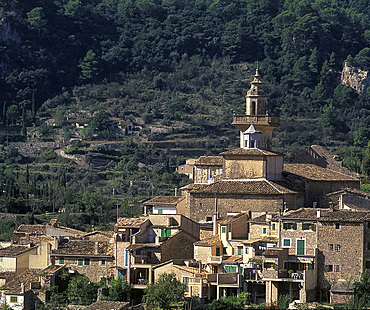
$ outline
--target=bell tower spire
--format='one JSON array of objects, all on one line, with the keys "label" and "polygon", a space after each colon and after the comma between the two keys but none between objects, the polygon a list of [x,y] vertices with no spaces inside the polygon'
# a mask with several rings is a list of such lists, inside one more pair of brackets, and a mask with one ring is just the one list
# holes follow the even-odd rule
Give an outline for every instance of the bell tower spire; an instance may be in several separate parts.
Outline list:
[{"label": "bell tower spire", "polygon": [[259,73],[258,64],[257,62],[257,68],[249,90],[247,91],[246,100],[246,111],[245,115],[234,115],[232,125],[236,126],[240,131],[241,139],[241,143],[240,147],[243,148],[242,141],[244,141],[243,134],[252,124],[262,135],[260,148],[270,150],[271,148],[272,134],[272,130],[280,126],[280,118],[276,116],[270,116],[267,109],[267,104],[268,98],[263,87],[264,84]]}]

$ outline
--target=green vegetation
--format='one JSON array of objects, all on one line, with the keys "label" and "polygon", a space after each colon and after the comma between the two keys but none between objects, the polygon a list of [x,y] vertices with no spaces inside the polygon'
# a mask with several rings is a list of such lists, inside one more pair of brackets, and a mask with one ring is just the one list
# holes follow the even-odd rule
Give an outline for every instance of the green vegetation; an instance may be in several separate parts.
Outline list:
[{"label": "green vegetation", "polygon": [[177,280],[175,273],[167,274],[165,273],[160,275],[158,279],[155,283],[151,284],[146,288],[144,292],[143,301],[148,305],[152,305],[156,308],[160,308],[164,310],[168,310],[171,309],[171,304],[176,304],[184,299],[185,288],[184,284]]},{"label": "green vegetation", "polygon": [[[365,184],[369,177],[370,103],[369,88],[359,93],[339,81],[344,62],[361,70],[369,70],[370,18],[367,1],[340,1],[268,0],[182,1],[76,0],[28,1],[13,0],[0,2],[1,23],[10,29],[2,39],[2,58],[6,61],[0,63],[0,102],[2,109],[0,120],[0,211],[23,214],[34,214],[36,223],[41,213],[61,211],[59,217],[62,222],[87,230],[93,225],[103,228],[114,222],[117,214],[134,216],[140,214],[140,201],[153,195],[169,195],[190,181],[184,176],[173,173],[186,158],[204,155],[215,155],[224,150],[238,145],[238,131],[230,126],[233,112],[244,114],[243,100],[258,61],[269,98],[269,114],[281,116],[281,127],[275,130],[274,149],[285,154],[287,160],[313,143],[323,145],[336,154],[346,167],[365,176]],[[134,122],[137,130],[119,129],[112,130],[112,121],[118,122]],[[53,144],[34,151],[34,145],[41,142]],[[18,146],[27,139],[30,144],[25,152]],[[69,157],[64,159],[55,148],[62,148]],[[95,198],[105,206],[99,209],[93,202]],[[92,192],[100,196],[88,199]],[[84,127],[76,129],[76,121]]]},{"label": "green vegetation", "polygon": [[231,296],[225,297],[223,296],[216,300],[213,300],[209,305],[207,309],[210,310],[239,310],[244,309],[246,304],[248,304],[248,300],[250,293],[240,293],[239,295],[235,296]]}]

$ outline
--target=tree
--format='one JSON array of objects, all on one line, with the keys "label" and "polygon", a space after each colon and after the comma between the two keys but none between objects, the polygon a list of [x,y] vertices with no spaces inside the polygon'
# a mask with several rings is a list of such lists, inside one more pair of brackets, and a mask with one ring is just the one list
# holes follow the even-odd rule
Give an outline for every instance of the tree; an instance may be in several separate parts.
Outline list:
[{"label": "tree", "polygon": [[245,308],[243,307],[247,304],[250,293],[241,293],[237,296],[231,296],[225,297],[223,296],[217,300],[215,300],[209,305],[208,310],[240,310]]},{"label": "tree", "polygon": [[67,296],[69,303],[74,303],[80,305],[88,305],[96,301],[98,288],[99,285],[96,283],[91,283],[87,277],[82,275],[72,278],[68,285],[67,292]]},{"label": "tree", "polygon": [[80,8],[82,4],[81,5],[81,1],[77,0],[69,0],[67,4],[64,5],[64,14],[68,16],[72,16],[76,14],[76,13]]},{"label": "tree", "polygon": [[125,281],[123,281],[122,277],[119,277],[119,278],[110,282],[110,286],[109,291],[108,300],[115,301],[129,301],[130,294],[132,287],[133,286],[129,284]]},{"label": "tree", "polygon": [[84,59],[80,62],[79,66],[81,69],[81,76],[80,76],[82,80],[91,80],[97,76],[98,70],[98,62],[96,59],[96,55],[92,50],[88,50]]},{"label": "tree", "polygon": [[367,309],[370,305],[370,276],[367,272],[363,272],[359,281],[354,282],[353,286],[354,290],[353,305],[352,309]]},{"label": "tree", "polygon": [[160,275],[157,282],[149,285],[144,292],[143,301],[148,305],[150,304],[156,307],[162,308],[164,310],[169,310],[172,303],[176,303],[182,301],[184,298],[185,289],[185,285],[179,281],[174,273],[169,274],[165,273]]},{"label": "tree", "polygon": [[365,176],[369,177],[370,175],[370,141],[369,141],[366,148],[362,162],[362,172]]},{"label": "tree", "polygon": [[31,27],[37,29],[39,29],[43,27],[47,24],[47,20],[44,17],[43,8],[41,7],[36,7],[27,13],[27,20]]}]

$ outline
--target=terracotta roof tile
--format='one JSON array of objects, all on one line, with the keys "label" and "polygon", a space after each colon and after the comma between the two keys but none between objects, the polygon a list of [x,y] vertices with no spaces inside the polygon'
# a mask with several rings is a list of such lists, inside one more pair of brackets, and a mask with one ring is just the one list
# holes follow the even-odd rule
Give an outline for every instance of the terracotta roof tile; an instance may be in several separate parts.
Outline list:
[{"label": "terracotta roof tile", "polygon": [[231,194],[275,194],[296,193],[296,192],[287,188],[276,182],[264,180],[260,180],[256,181],[222,181],[207,185],[200,186],[200,187],[192,190],[192,192],[201,193],[208,193]]},{"label": "terracotta roof tile", "polygon": [[64,265],[49,265],[49,266],[45,268],[40,271],[39,270],[39,274],[45,274],[43,275],[49,274],[53,274],[58,271],[64,268]]},{"label": "terracotta roof tile", "polygon": [[121,226],[126,227],[139,228],[144,222],[148,220],[148,218],[144,217],[135,218],[131,218],[119,217],[117,223],[115,226]]},{"label": "terracotta roof tile", "polygon": [[325,216],[331,212],[329,209],[309,208],[301,208],[297,210],[292,210],[286,213],[281,216],[281,219],[316,219],[317,221],[317,215],[319,210],[320,212],[320,217]]},{"label": "terracotta roof tile", "polygon": [[312,164],[299,164],[295,163],[293,164],[284,164],[284,172],[296,175],[306,179],[312,180],[331,181],[356,181],[359,179],[354,177],[338,172]]},{"label": "terracotta roof tile", "polygon": [[278,242],[278,237],[268,236],[261,236],[261,237],[253,239],[245,240],[241,243],[246,244],[252,244],[256,242],[266,242],[271,243]]},{"label": "terracotta roof tile", "polygon": [[112,238],[114,234],[114,231],[95,231],[87,233],[86,233],[81,237],[85,237],[98,234],[101,234],[107,237]]},{"label": "terracotta roof tile", "polygon": [[156,196],[149,200],[144,202],[143,204],[146,205],[152,205],[156,204],[167,205],[175,205],[177,204],[184,199],[185,199],[185,196]]},{"label": "terracotta roof tile", "polygon": [[30,225],[22,224],[15,230],[18,232],[22,232],[30,234],[35,234],[37,233],[41,235],[41,234],[45,234],[46,230],[46,226],[44,225]]},{"label": "terracotta roof tile", "polygon": [[98,301],[86,307],[83,308],[86,310],[120,310],[128,308],[130,304],[129,302],[113,301]]},{"label": "terracotta roof tile", "polygon": [[223,225],[229,224],[230,223],[234,220],[247,214],[248,213],[239,213],[235,215],[228,215],[217,220],[217,223]]},{"label": "terracotta roof tile", "polygon": [[325,216],[321,217],[317,220],[327,222],[361,222],[370,221],[370,211],[355,211],[345,210],[342,210],[338,211],[330,212]]},{"label": "terracotta roof tile", "polygon": [[195,165],[201,166],[205,165],[210,166],[222,166],[224,159],[222,156],[201,156],[195,161]]},{"label": "terracotta roof tile", "polygon": [[226,155],[230,156],[231,155],[242,155],[259,156],[263,155],[274,156],[283,156],[280,154],[276,153],[260,149],[250,149],[236,148],[238,149],[233,149],[229,151],[226,151],[219,154],[222,155]]},{"label": "terracotta roof tile", "polygon": [[[59,248],[52,251],[53,254],[74,255],[85,255],[98,256],[102,255],[107,256],[113,255],[114,245],[110,243],[106,242],[97,242],[85,240],[65,240],[65,242],[61,242],[58,247]],[[98,247],[97,249],[97,253],[95,253],[96,247],[96,243]]]},{"label": "terracotta roof tile", "polygon": [[4,285],[1,289],[6,291],[7,294],[22,294],[22,283],[23,283],[25,291],[31,290],[30,289],[30,284],[36,282],[40,282],[40,275],[38,274],[38,270],[32,269],[27,269],[27,270],[17,276],[12,280]]},{"label": "terracotta roof tile", "polygon": [[16,245],[12,245],[10,246],[5,248],[1,248],[0,251],[0,256],[3,257],[14,257],[29,250],[30,250],[30,248],[26,246]]},{"label": "terracotta roof tile", "polygon": [[243,260],[242,256],[238,255],[235,255],[231,256],[226,259],[222,260],[222,262],[239,262],[243,261]]},{"label": "terracotta roof tile", "polygon": [[196,242],[195,241],[194,245],[201,246],[211,246],[216,244],[220,242],[221,242],[220,238],[218,234],[214,235],[212,235],[212,236]]}]

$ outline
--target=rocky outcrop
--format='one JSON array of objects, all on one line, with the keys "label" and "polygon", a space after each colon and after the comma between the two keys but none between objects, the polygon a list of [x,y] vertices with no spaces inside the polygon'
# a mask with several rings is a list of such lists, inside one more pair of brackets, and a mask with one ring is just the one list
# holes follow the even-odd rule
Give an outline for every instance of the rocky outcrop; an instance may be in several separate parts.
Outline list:
[{"label": "rocky outcrop", "polygon": [[342,85],[346,85],[350,87],[360,94],[366,92],[366,90],[370,85],[370,78],[369,73],[368,71],[364,71],[358,68],[356,68],[349,66],[348,66],[346,62],[345,65],[342,71],[341,76],[341,83]]}]

